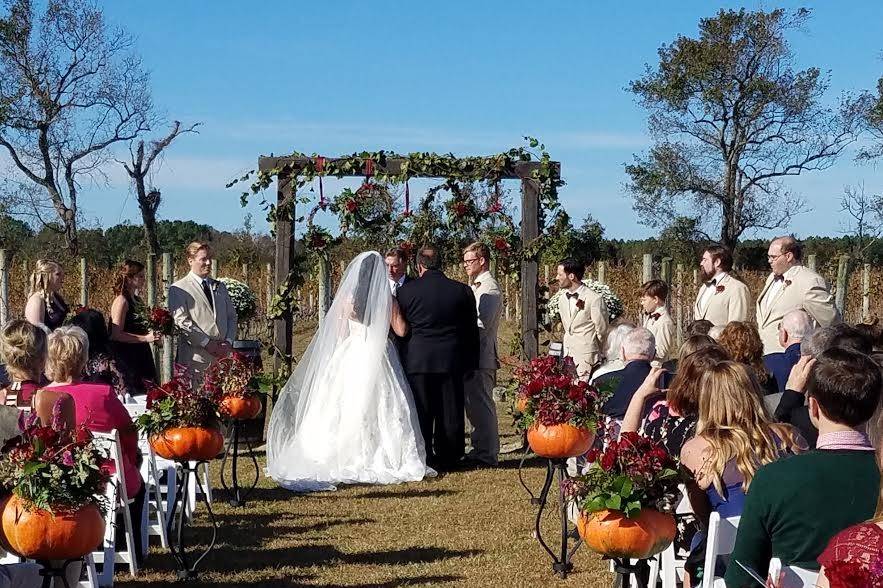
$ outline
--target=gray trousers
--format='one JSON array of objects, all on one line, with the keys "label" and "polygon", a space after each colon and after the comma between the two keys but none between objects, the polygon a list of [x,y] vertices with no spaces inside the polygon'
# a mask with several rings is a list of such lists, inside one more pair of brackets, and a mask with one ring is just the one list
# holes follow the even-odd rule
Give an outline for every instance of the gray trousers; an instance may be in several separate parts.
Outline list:
[{"label": "gray trousers", "polygon": [[480,369],[467,374],[465,381],[465,412],[470,425],[470,434],[472,449],[469,453],[470,458],[492,465],[497,465],[500,446],[499,441],[498,424],[495,404],[493,398],[493,391],[496,381],[496,369]]}]

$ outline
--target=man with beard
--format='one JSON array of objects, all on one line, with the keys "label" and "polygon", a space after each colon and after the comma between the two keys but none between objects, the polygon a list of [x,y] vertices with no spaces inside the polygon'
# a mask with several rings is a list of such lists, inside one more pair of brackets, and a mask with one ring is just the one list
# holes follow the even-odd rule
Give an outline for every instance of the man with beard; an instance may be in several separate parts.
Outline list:
[{"label": "man with beard", "polygon": [[694,321],[707,320],[717,327],[722,327],[733,321],[747,322],[751,307],[749,289],[744,283],[730,275],[733,261],[732,254],[728,249],[720,245],[711,245],[704,250],[700,263],[701,276],[703,283],[699,289],[694,307]]}]

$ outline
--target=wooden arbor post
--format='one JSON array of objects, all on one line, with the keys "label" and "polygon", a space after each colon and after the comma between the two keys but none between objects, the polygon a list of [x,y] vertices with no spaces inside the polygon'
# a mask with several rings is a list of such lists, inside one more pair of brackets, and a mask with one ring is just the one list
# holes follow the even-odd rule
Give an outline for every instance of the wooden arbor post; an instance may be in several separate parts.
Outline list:
[{"label": "wooden arbor post", "polygon": [[[278,289],[293,268],[294,229],[293,224],[294,215],[293,190],[298,173],[311,162],[310,158],[297,156],[285,157],[272,157],[261,156],[258,162],[258,169],[263,172],[277,172],[277,210],[287,211],[276,219],[276,257],[274,285]],[[542,164],[534,161],[518,161],[500,173],[499,179],[521,180],[522,184],[522,213],[521,232],[522,246],[529,246],[539,235],[539,183],[532,177]],[[538,267],[536,257],[521,261],[521,293],[523,352],[527,358],[536,357],[538,350],[537,301]],[[277,319],[274,326],[275,345],[279,352],[275,356],[274,364],[278,372],[283,362],[290,362],[292,350],[293,320],[290,312]],[[401,174],[406,158],[388,158],[383,166],[375,161],[375,172],[396,176]],[[411,168],[409,178],[426,178],[437,177],[430,174],[417,173]],[[353,172],[349,177],[361,177],[360,172]],[[327,157],[325,161],[337,161]]]}]

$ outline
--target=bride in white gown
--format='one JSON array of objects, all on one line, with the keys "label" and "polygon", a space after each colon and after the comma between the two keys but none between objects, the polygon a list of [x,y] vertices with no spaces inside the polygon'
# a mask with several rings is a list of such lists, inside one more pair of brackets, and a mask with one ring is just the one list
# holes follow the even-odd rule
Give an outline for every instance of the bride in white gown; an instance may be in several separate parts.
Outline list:
[{"label": "bride in white gown", "polygon": [[416,481],[436,473],[426,465],[425,450],[410,389],[389,334],[391,326],[400,336],[408,330],[390,290],[383,258],[376,251],[359,254],[348,266],[334,300],[318,331],[283,389],[272,411],[267,441],[267,474],[285,488],[302,492],[335,489],[335,484],[387,484]]}]

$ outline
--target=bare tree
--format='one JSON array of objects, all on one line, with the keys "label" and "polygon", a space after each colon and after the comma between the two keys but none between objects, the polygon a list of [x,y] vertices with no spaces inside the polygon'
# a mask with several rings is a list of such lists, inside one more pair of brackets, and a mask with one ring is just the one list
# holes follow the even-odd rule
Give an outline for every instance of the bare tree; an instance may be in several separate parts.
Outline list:
[{"label": "bare tree", "polygon": [[867,194],[863,183],[856,187],[846,186],[840,200],[841,211],[847,214],[848,218],[846,222],[842,224],[841,232],[852,237],[855,241],[852,254],[859,259],[864,259],[865,253],[880,237],[883,232],[883,196]]},{"label": "bare tree", "polygon": [[132,180],[136,191],[137,199],[143,222],[145,238],[151,254],[156,255],[161,254],[156,228],[156,214],[161,202],[161,192],[153,187],[147,189],[146,180],[154,163],[159,155],[180,135],[186,133],[198,133],[197,128],[201,123],[196,123],[184,129],[179,121],[174,121],[171,131],[164,138],[151,141],[145,153],[145,144],[143,140],[138,140],[136,148],[133,141],[129,147],[130,161],[121,163]]},{"label": "bare tree", "polygon": [[150,128],[152,104],[148,86],[149,78],[137,56],[132,51],[133,41],[124,31],[107,29],[101,11],[92,4],[81,0],[49,0],[43,15],[37,15],[31,0],[10,0],[7,17],[0,25],[0,103],[5,104],[6,122],[0,129],[0,143],[24,178],[40,187],[41,198],[50,204],[60,222],[56,225],[39,216],[44,225],[59,227],[71,252],[77,252],[78,196],[82,180],[106,180],[101,171],[109,156],[109,148],[119,142],[129,141]]},{"label": "bare tree", "polygon": [[790,15],[783,10],[751,12],[744,10],[721,10],[716,16],[699,21],[699,38],[680,37],[660,49],[658,69],[648,67],[644,76],[629,85],[650,113],[649,129],[656,142],[649,151],[624,168],[631,178],[627,186],[642,223],[660,227],[686,213],[705,227],[719,228],[721,242],[732,248],[746,229],[777,229],[786,226],[792,215],[805,209],[803,200],[786,189],[784,178],[830,167],[846,146],[855,140],[863,116],[859,101],[844,99],[836,110],[821,104],[829,79],[817,68],[795,71],[795,58],[785,38],[787,31],[802,28],[810,13],[802,9]]}]

